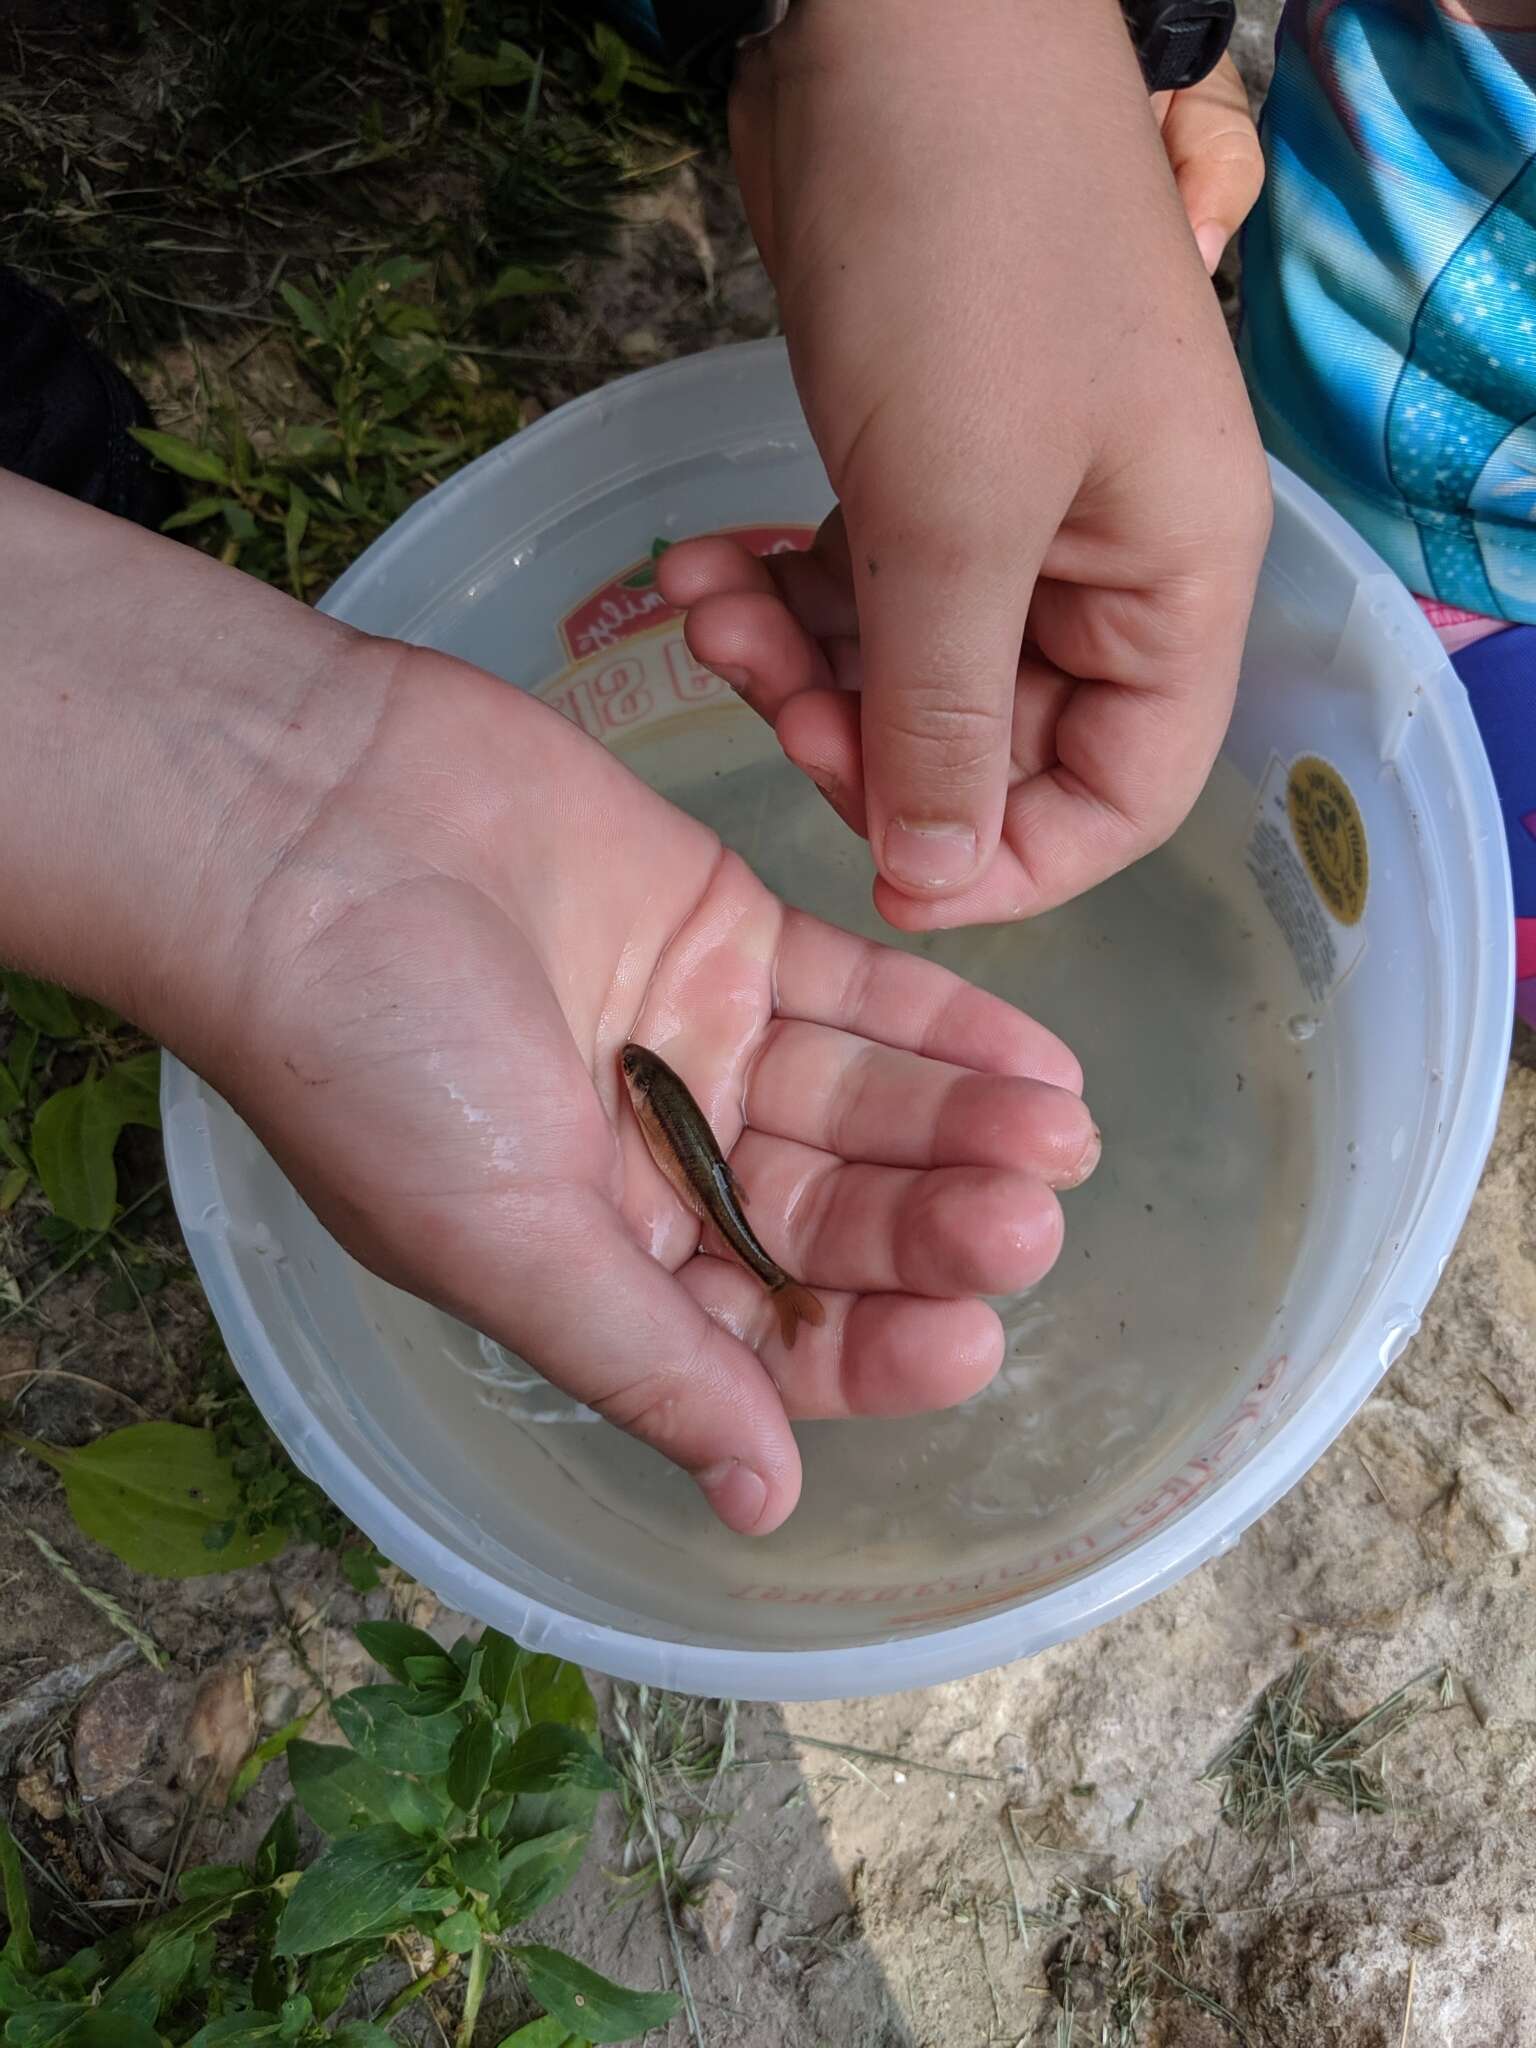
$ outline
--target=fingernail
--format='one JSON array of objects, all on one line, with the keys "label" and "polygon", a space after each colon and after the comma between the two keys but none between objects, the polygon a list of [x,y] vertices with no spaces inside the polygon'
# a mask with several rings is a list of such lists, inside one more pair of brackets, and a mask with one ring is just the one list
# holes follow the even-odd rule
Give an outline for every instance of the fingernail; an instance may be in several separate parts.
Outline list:
[{"label": "fingernail", "polygon": [[887,828],[884,839],[884,869],[889,879],[913,887],[934,888],[952,886],[966,880],[975,869],[977,857],[977,835],[969,826],[948,823],[914,824],[898,819]]},{"label": "fingernail", "polygon": [[717,667],[712,671],[737,692],[746,692],[751,686],[751,677],[746,671],[732,667]]},{"label": "fingernail", "polygon": [[1077,1165],[1073,1185],[1079,1185],[1091,1175],[1099,1163],[1102,1153],[1102,1135],[1098,1127],[1093,1125],[1090,1138]]},{"label": "fingernail", "polygon": [[707,1467],[693,1476],[717,1515],[729,1526],[742,1534],[750,1534],[761,1520],[767,1501],[767,1485],[760,1475],[737,1459],[731,1458]]},{"label": "fingernail", "polygon": [[1217,223],[1205,223],[1195,229],[1195,238],[1208,274],[1214,274],[1223,256],[1228,238],[1224,229]]}]

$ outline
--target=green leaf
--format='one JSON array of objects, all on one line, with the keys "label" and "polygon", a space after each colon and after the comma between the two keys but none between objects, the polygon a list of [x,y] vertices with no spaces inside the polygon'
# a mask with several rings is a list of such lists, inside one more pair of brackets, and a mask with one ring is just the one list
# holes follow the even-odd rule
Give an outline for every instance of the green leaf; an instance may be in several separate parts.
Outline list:
[{"label": "green leaf", "polygon": [[439,1649],[431,1655],[410,1655],[404,1660],[403,1681],[417,1692],[434,1695],[448,1694],[456,1704],[463,1689],[462,1674],[447,1653]]},{"label": "green leaf", "polygon": [[114,1063],[101,1078],[99,1085],[103,1093],[119,1113],[122,1123],[156,1130],[160,1129],[160,1093],[161,1063],[158,1049],[151,1050]]},{"label": "green leaf", "polygon": [[355,1689],[334,1702],[334,1716],[349,1741],[362,1756],[390,1770],[428,1777],[445,1772],[460,1725],[460,1717],[451,1711],[425,1716],[409,1711],[417,1696],[404,1687],[370,1686]]},{"label": "green leaf", "polygon": [[185,1931],[157,1939],[153,1935],[144,1951],[134,1959],[103,1995],[102,2006],[117,2007],[140,1994],[149,1993],[151,2021],[172,2008],[194,1966],[196,1938]]},{"label": "green leaf", "polygon": [[289,428],[286,435],[286,452],[293,459],[306,462],[332,458],[340,454],[342,446],[340,438],[333,429],[315,425],[296,425]]},{"label": "green leaf", "polygon": [[490,1897],[496,1896],[500,1888],[499,1866],[500,1856],[495,1844],[481,1837],[459,1843],[451,1852],[449,1863],[455,1879],[464,1889]]},{"label": "green leaf", "polygon": [[358,1640],[373,1659],[399,1683],[407,1683],[406,1660],[415,1657],[430,1659],[439,1670],[439,1681],[455,1682],[457,1674],[447,1651],[424,1631],[402,1623],[384,1621],[359,1623],[355,1631]]},{"label": "green leaf", "polygon": [[385,292],[396,291],[410,284],[420,281],[428,275],[429,266],[418,259],[403,255],[397,255],[370,266],[359,266],[359,270],[374,289]]},{"label": "green leaf", "polygon": [[0,1956],[0,2020],[19,2013],[30,2012],[46,2001],[28,1975],[18,1970]]},{"label": "green leaf", "polygon": [[545,2017],[529,2023],[503,2039],[498,2048],[590,2048],[590,2044],[571,2034],[562,2022],[552,2017]]},{"label": "green leaf", "polygon": [[188,1900],[156,1923],[158,1932],[186,1931],[195,1934],[205,1934],[230,1918],[247,1902],[257,1904],[264,1894],[264,1888],[255,1887],[246,1874],[244,1885]]},{"label": "green leaf", "polygon": [[392,1824],[371,1827],[331,1843],[316,1863],[303,1873],[279,1920],[275,1949],[280,1956],[303,1956],[368,1933],[383,1931],[409,1907],[431,1861],[433,1849]]},{"label": "green leaf", "polygon": [[511,264],[501,270],[485,294],[485,304],[494,304],[506,299],[566,292],[569,288],[565,279],[556,271]]},{"label": "green leaf", "polygon": [[367,2021],[354,2020],[342,2024],[331,2037],[331,2048],[400,2048],[396,2038],[381,2027]]},{"label": "green leaf", "polygon": [[300,1862],[300,1843],[297,1806],[290,1800],[278,1812],[259,1845],[253,1865],[254,1876],[261,1882],[268,1884],[295,1871]]},{"label": "green leaf", "polygon": [[11,1114],[22,1105],[24,1099],[21,1089],[5,1066],[0,1065],[0,1117]]},{"label": "green leaf", "polygon": [[32,1073],[39,1036],[38,1029],[32,1025],[25,1025],[14,1033],[5,1061],[5,1067],[18,1088],[25,1092]]},{"label": "green leaf", "polygon": [[542,1654],[524,1656],[519,1666],[516,1699],[525,1728],[539,1722],[561,1723],[595,1737],[598,1724],[597,1706],[580,1668],[552,1655]]},{"label": "green leaf", "polygon": [[498,1912],[504,1926],[513,1926],[535,1913],[565,1890],[577,1874],[584,1856],[589,1830],[571,1826],[519,1844],[504,1854],[500,1861]]},{"label": "green leaf", "polygon": [[212,2021],[197,2032],[187,2044],[187,2048],[244,2048],[244,2044],[275,2042],[280,2038],[281,2017],[271,2012],[247,2012]]},{"label": "green leaf", "polygon": [[300,558],[300,548],[307,532],[311,514],[310,500],[296,482],[289,485],[287,508],[284,521],[284,536],[285,554],[291,582],[297,594],[302,589],[302,572]]},{"label": "green leaf", "polygon": [[341,1552],[340,1561],[343,1574],[352,1589],[361,1593],[373,1590],[380,1584],[380,1554],[368,1546],[349,1546]]},{"label": "green leaf", "polygon": [[494,1724],[478,1711],[455,1740],[447,1769],[447,1787],[449,1795],[456,1805],[468,1813],[475,1808],[489,1778],[497,1740]]},{"label": "green leaf", "polygon": [[569,1956],[541,1945],[525,1945],[509,1951],[525,1975],[531,1993],[548,2012],[593,2044],[625,2042],[654,2028],[666,2026],[681,2007],[676,1994],[634,1991],[618,1986]]},{"label": "green leaf", "polygon": [[306,1995],[299,1993],[284,1999],[280,2009],[282,2023],[281,2038],[285,2040],[296,2039],[310,2024],[314,2018],[312,2003]]},{"label": "green leaf", "polygon": [[344,1746],[295,1741],[289,1751],[289,1772],[294,1794],[309,1817],[326,1835],[339,1836],[378,1822],[391,1821],[414,1834],[425,1834],[440,1828],[448,1817],[447,1802],[416,1778],[390,1772]]},{"label": "green leaf", "polygon": [[123,1123],[120,1113],[98,1080],[90,1078],[51,1095],[40,1107],[32,1124],[31,1145],[39,1179],[55,1214],[86,1231],[105,1231],[110,1225],[117,1208],[117,1179],[114,1156]]},{"label": "green leaf", "polygon": [[153,429],[134,427],[129,430],[133,437],[161,463],[179,474],[197,481],[221,483],[227,481],[228,471],[224,461],[212,450],[199,447],[178,436]]},{"label": "green leaf", "polygon": [[[114,2009],[100,2008],[86,2013],[61,2036],[36,2036],[38,2040],[57,2038],[68,2048],[163,2048],[162,2038],[154,2025],[143,2018]],[[7,2041],[25,2039],[22,2035],[7,2032]]]},{"label": "green leaf", "polygon": [[283,1755],[312,1719],[318,1707],[312,1707],[277,1730],[256,1747],[244,1761],[232,1782],[225,1805],[232,1807],[238,1805],[250,1791],[267,1765]]},{"label": "green leaf", "polygon": [[4,1906],[8,1928],[7,1938],[0,1950],[0,1960],[25,1974],[35,1975],[40,1968],[40,1957],[33,1933],[29,1898],[25,1883],[20,1849],[5,1820],[0,1816],[0,1899]]},{"label": "green leaf", "polygon": [[443,354],[443,345],[437,338],[417,333],[399,336],[387,335],[375,336],[370,344],[371,352],[375,359],[393,378],[408,382],[430,368]]},{"label": "green leaf", "polygon": [[18,2048],[39,2048],[61,2040],[84,2022],[90,2011],[89,2007],[76,2003],[55,2008],[38,2005],[27,2007],[20,2016],[11,2018],[6,2028],[4,2038],[8,2044],[18,2044]]},{"label": "green leaf", "polygon": [[0,984],[16,1017],[45,1036],[72,1039],[80,1034],[81,1022],[70,997],[62,990],[18,972],[0,971]]},{"label": "green leaf", "polygon": [[498,1712],[512,1701],[519,1671],[526,1653],[510,1637],[489,1626],[481,1635],[478,1646],[482,1659],[480,1677],[481,1688],[484,1696]]},{"label": "green leaf", "polygon": [[512,1800],[510,1820],[497,1831],[503,1843],[533,1841],[568,1828],[580,1830],[584,1839],[590,1835],[601,1794],[578,1787],[565,1787],[549,1793],[519,1795]]},{"label": "green leaf", "polygon": [[188,1578],[263,1562],[279,1554],[287,1539],[287,1530],[280,1526],[252,1534],[239,1528],[215,1551],[206,1547],[205,1535],[239,1515],[239,1483],[209,1431],[169,1422],[148,1422],[125,1427],[74,1451],[18,1437],[12,1438],[60,1473],[76,1525],[133,1569],[164,1578]]},{"label": "green leaf", "polygon": [[252,1889],[251,1876],[241,1865],[207,1865],[193,1867],[183,1872],[178,1883],[178,1894],[185,1903],[231,1898]]},{"label": "green leaf", "polygon": [[161,533],[170,533],[219,515],[231,501],[216,496],[197,499],[162,522]]},{"label": "green leaf", "polygon": [[21,1165],[9,1169],[0,1179],[0,1215],[8,1212],[15,1204],[27,1186],[31,1177],[27,1169]]},{"label": "green leaf", "polygon": [[[60,2000],[87,1999],[129,1946],[131,1940],[119,1935],[109,1945],[91,1946],[77,1951],[56,1969],[49,1971],[41,1981],[41,1987],[47,1998]],[[0,1998],[0,2012],[7,2009]],[[0,1978],[6,1967],[0,1963]]]},{"label": "green leaf", "polygon": [[593,1744],[570,1728],[550,1723],[538,1723],[517,1740],[496,1765],[492,1780],[493,1788],[500,1795],[549,1792],[571,1786],[597,1792],[615,1788],[619,1780]]},{"label": "green leaf", "polygon": [[304,1982],[317,2019],[322,2021],[330,2017],[345,2001],[362,1971],[383,1953],[383,1941],[381,1937],[343,1945],[320,1953],[307,1966]]},{"label": "green leaf", "polygon": [[475,1948],[481,1938],[481,1926],[474,1913],[467,1909],[461,1909],[444,1918],[434,1931],[436,1939],[447,1952],[458,1955],[465,1955]]},{"label": "green leaf", "polygon": [[284,282],[279,287],[281,296],[298,323],[316,339],[326,342],[330,337],[330,329],[325,317],[317,303],[290,283]]},{"label": "green leaf", "polygon": [[482,90],[521,84],[534,77],[537,69],[534,60],[518,47],[504,40],[499,42],[494,57],[460,50],[455,51],[448,69],[447,88],[452,97],[467,98]]},{"label": "green leaf", "polygon": [[590,95],[595,104],[614,105],[620,97],[629,74],[633,58],[630,48],[619,35],[604,23],[598,23],[594,31],[594,48],[603,66],[601,79]]},{"label": "green leaf", "polygon": [[39,1109],[32,1125],[32,1148],[39,1179],[56,1214],[81,1229],[101,1231],[109,1227],[116,1208],[117,1181],[114,1154],[124,1124],[159,1129],[159,1053],[152,1051],[114,1064],[101,1078],[90,1077],[49,1097]]},{"label": "green leaf", "polygon": [[244,541],[256,538],[258,531],[256,520],[247,507],[230,500],[221,507],[224,522],[231,536],[237,540]]}]

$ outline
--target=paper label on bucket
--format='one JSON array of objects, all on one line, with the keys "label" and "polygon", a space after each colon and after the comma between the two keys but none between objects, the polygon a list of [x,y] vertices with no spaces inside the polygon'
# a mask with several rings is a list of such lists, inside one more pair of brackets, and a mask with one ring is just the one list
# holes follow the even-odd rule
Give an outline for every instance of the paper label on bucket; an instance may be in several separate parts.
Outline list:
[{"label": "paper label on bucket", "polygon": [[[647,556],[622,567],[568,613],[558,625],[562,646],[570,661],[581,662],[611,650],[636,635],[647,633],[678,614],[666,603],[657,587],[657,563],[672,543],[658,535]],[[757,556],[807,549],[815,537],[814,527],[796,525],[730,528],[721,530]]]},{"label": "paper label on bucket", "polygon": [[1365,951],[1364,913],[1369,887],[1369,856],[1362,816],[1346,781],[1330,763],[1318,756],[1303,756],[1288,764],[1275,756],[1265,774],[1247,843],[1246,864],[1287,942],[1310,998],[1321,1004],[1337,990]]},{"label": "paper label on bucket", "polygon": [[[594,737],[608,742],[618,733],[731,694],[729,685],[694,659],[683,638],[682,614],[665,602],[656,586],[656,564],[668,544],[658,538],[647,557],[622,567],[559,621],[560,643],[571,663],[537,690],[542,699]],[[799,525],[729,529],[730,536],[759,556],[807,549],[816,535],[814,526]]]}]

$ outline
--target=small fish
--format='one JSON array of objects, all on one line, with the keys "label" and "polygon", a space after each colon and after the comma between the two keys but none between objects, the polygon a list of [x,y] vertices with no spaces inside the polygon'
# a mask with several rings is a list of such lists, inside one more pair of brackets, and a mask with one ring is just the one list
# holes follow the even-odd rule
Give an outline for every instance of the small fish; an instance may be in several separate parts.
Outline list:
[{"label": "small fish", "polygon": [[743,1214],[747,1199],[717,1143],[704,1115],[680,1078],[653,1051],[632,1042],[624,1047],[620,1063],[639,1124],[654,1161],[687,1207],[715,1229],[735,1256],[763,1283],[775,1301],[784,1345],[792,1349],[800,1322],[821,1326],[825,1309],[813,1292],[793,1281],[762,1247]]}]

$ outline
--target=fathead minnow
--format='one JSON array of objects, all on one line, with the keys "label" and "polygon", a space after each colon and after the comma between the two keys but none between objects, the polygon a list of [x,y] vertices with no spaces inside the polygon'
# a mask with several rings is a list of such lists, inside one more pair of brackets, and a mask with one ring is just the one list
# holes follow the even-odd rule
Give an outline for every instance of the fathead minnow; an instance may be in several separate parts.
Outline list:
[{"label": "fathead minnow", "polygon": [[776,1304],[784,1344],[792,1349],[800,1321],[819,1327],[824,1321],[824,1308],[816,1296],[781,1269],[759,1243],[743,1212],[747,1199],[720,1150],[706,1118],[680,1078],[653,1051],[632,1042],[623,1049],[621,1065],[642,1133],[655,1162],[685,1204],[714,1228],[735,1256],[765,1285]]}]

